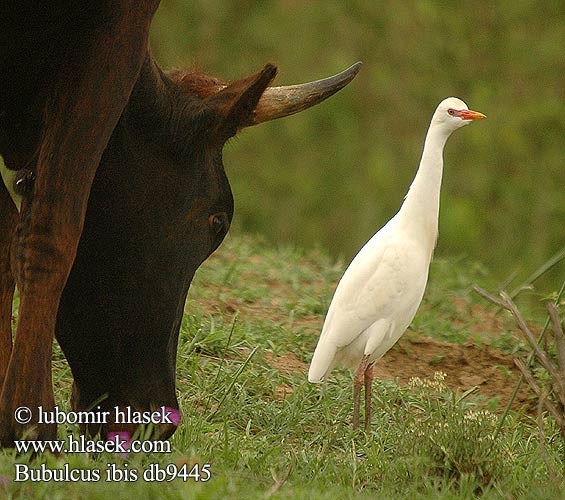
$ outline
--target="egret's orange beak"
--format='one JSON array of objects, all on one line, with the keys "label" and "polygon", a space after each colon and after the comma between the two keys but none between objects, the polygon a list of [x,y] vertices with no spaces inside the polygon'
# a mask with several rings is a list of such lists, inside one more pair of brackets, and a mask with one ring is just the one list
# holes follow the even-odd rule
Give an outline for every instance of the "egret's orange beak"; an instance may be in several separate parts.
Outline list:
[{"label": "egret's orange beak", "polygon": [[471,110],[461,110],[457,112],[457,116],[465,120],[477,120],[486,118],[486,115],[483,114],[479,112]]}]

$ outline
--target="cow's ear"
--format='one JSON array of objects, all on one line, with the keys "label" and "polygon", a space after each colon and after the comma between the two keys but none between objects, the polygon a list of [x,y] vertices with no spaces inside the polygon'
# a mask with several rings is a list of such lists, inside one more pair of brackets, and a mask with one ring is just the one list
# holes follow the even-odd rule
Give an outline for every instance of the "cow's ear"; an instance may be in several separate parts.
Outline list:
[{"label": "cow's ear", "polygon": [[214,110],[215,114],[220,116],[220,122],[218,125],[218,132],[226,139],[236,134],[239,129],[255,124],[255,110],[263,93],[275,77],[278,69],[272,64],[267,64],[260,72],[243,79],[232,82],[215,94],[206,99],[208,107]]}]

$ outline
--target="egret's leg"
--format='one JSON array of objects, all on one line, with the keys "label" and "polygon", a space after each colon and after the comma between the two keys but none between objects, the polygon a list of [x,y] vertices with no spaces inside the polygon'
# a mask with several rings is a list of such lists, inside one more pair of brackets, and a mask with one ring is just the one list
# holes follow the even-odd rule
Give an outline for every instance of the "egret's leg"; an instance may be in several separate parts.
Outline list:
[{"label": "egret's leg", "polygon": [[360,393],[362,382],[357,380],[357,377],[355,377],[354,382],[354,401],[353,424],[353,428],[356,429],[359,427],[359,417],[360,397]]},{"label": "egret's leg", "polygon": [[368,430],[370,425],[371,419],[371,407],[372,387],[372,383],[374,376],[373,371],[374,363],[370,363],[367,367],[364,374],[365,398],[365,430]]},{"label": "egret's leg", "polygon": [[366,369],[367,369],[369,358],[368,356],[364,356],[355,374],[354,379],[354,405],[353,426],[356,430],[359,426],[360,400],[360,393],[363,382]]}]

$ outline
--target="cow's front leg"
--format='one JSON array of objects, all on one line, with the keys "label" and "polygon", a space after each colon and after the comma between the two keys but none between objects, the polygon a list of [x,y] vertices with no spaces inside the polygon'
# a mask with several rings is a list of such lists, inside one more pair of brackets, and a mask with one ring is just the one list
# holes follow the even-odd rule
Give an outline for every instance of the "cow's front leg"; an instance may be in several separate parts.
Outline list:
[{"label": "cow's front leg", "polygon": [[[0,439],[3,445],[10,445],[14,439],[56,439],[56,426],[38,421],[40,407],[46,411],[52,411],[54,404],[51,375],[51,358],[57,311],[61,295],[74,260],[82,228],[90,186],[97,166],[79,161],[80,142],[78,136],[76,146],[65,145],[62,139],[44,143],[39,156],[35,184],[23,200],[20,217],[11,246],[11,268],[20,293],[19,316],[15,339],[0,398]],[[69,179],[71,168],[68,157],[86,168],[77,174],[81,181],[72,188],[63,186],[63,179]],[[67,157],[60,151],[52,151],[60,147],[68,148],[70,152]],[[29,412],[15,413],[21,407],[29,408]],[[59,194],[69,192],[69,199]]]},{"label": "cow's front leg", "polygon": [[17,223],[17,211],[13,202],[3,182],[0,181],[0,390],[1,390],[8,366],[12,348],[12,333],[11,329],[12,303],[15,284],[13,276],[10,267],[10,246],[14,230]]},{"label": "cow's front leg", "polygon": [[[38,423],[38,410],[40,406],[49,411],[53,409],[54,399],[51,381],[51,353],[60,298],[73,264],[82,230],[90,189],[103,152],[126,104],[146,54],[149,24],[159,1],[122,0],[108,5],[109,11],[100,12],[90,20],[85,32],[75,33],[77,44],[66,44],[68,53],[61,54],[63,62],[46,102],[43,129],[36,167],[34,186],[26,190],[11,253],[12,270],[20,293],[19,320],[12,352],[0,399],[0,443],[10,446],[15,439],[55,439],[56,425]],[[16,422],[14,413],[17,407],[30,408],[32,417],[29,422]]]}]

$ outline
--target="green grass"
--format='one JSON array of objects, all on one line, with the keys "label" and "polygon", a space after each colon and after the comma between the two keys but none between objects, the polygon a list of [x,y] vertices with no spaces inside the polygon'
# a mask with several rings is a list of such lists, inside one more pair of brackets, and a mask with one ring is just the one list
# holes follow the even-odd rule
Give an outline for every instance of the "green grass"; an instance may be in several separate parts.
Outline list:
[{"label": "green grass", "polygon": [[[13,450],[0,451],[0,499],[98,499],[117,498],[162,499],[286,498],[331,499],[468,499],[477,496],[487,499],[529,498],[538,500],[565,498],[565,484],[551,475],[562,468],[563,445],[551,420],[544,422],[546,454],[540,449],[537,423],[528,416],[511,413],[496,440],[492,438],[500,416],[479,405],[472,395],[451,390],[441,374],[405,385],[389,380],[378,381],[374,390],[374,414],[370,433],[352,431],[351,375],[340,369],[324,387],[307,383],[305,371],[337,279],[342,274],[345,263],[336,263],[321,251],[305,251],[289,246],[274,248],[255,238],[231,235],[218,252],[199,270],[191,288],[180,332],[177,375],[178,393],[184,421],[172,439],[172,454],[132,455],[126,459],[108,454],[16,457]],[[478,336],[475,316],[483,305],[470,291],[470,284],[487,278],[482,269],[463,260],[439,260],[434,262],[424,303],[408,335],[429,335],[454,342],[493,343],[489,335]],[[156,462],[162,468],[210,464],[211,480],[204,482],[177,479],[159,484],[143,481],[105,481],[105,473],[112,465],[141,473]],[[98,482],[13,482],[15,463],[27,463],[34,468],[45,462],[48,468],[100,469],[102,477]],[[61,353],[55,349],[54,382],[58,404],[68,410],[71,376]],[[500,346],[509,352],[519,349],[508,338]],[[59,426],[59,438],[77,429]],[[498,331],[512,331],[501,318]]]}]

